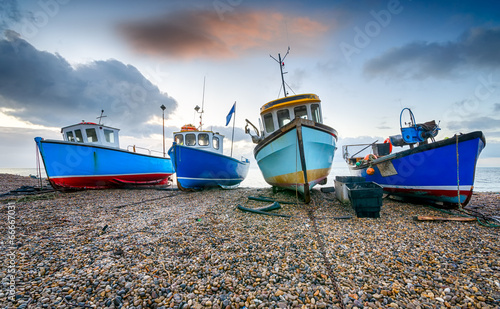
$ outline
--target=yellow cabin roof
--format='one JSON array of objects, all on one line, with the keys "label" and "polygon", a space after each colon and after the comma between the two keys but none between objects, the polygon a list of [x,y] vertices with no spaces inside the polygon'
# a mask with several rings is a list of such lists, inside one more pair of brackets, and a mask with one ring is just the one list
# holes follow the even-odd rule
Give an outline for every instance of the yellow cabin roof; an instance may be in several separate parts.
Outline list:
[{"label": "yellow cabin roof", "polygon": [[314,94],[300,94],[298,95],[290,96],[271,101],[263,105],[260,110],[261,115],[274,109],[279,108],[307,103],[321,102],[318,96]]}]

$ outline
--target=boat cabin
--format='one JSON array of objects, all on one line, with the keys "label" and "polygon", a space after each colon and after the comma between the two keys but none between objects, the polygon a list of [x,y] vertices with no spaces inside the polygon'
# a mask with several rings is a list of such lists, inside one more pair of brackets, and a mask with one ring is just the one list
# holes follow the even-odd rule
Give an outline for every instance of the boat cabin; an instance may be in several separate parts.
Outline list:
[{"label": "boat cabin", "polygon": [[106,126],[90,122],[81,122],[81,123],[61,128],[61,131],[64,141],[68,142],[72,142],[86,144],[99,145],[119,148],[119,134],[118,136],[119,129]]},{"label": "boat cabin", "polygon": [[216,132],[208,131],[200,131],[195,127],[191,125],[187,125],[182,127],[180,132],[174,132],[174,142],[180,145],[186,146],[213,152],[223,154],[223,140],[224,136]]},{"label": "boat cabin", "polygon": [[284,126],[296,118],[301,118],[311,120],[318,123],[322,123],[322,115],[320,103],[321,102],[318,96],[314,94],[301,94],[299,95],[289,96],[272,101],[267,103],[261,107],[260,116],[261,114],[261,127],[263,123],[262,133],[264,137]]}]

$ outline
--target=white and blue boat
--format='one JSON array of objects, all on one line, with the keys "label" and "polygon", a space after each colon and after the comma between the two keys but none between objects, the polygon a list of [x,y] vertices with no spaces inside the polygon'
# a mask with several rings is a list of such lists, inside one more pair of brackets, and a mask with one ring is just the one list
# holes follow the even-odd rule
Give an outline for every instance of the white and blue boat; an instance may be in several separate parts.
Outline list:
[{"label": "white and blue boat", "polygon": [[224,136],[216,132],[211,131],[199,130],[192,125],[184,125],[179,132],[174,132],[174,142],[168,153],[172,160],[177,180],[177,185],[180,190],[197,190],[212,187],[233,188],[237,187],[246,177],[248,173],[250,163],[248,159],[242,158],[240,160],[223,154],[223,142]]},{"label": "white and blue boat", "polygon": [[[349,167],[352,175],[365,177],[366,181],[375,182],[383,187],[384,193],[403,198],[441,203],[446,206],[467,205],[473,195],[474,180],[477,160],[486,143],[485,137],[481,131],[460,134],[438,141],[434,140],[439,130],[439,126],[433,121],[417,124],[410,109],[406,108],[401,111],[400,119],[401,135],[392,136],[386,139],[384,143],[348,145],[343,145],[343,156]],[[409,112],[410,118],[409,124],[406,128],[402,126],[401,120],[405,111]],[[392,152],[393,146],[409,146],[409,149],[396,152]],[[370,153],[365,155],[367,149]]]},{"label": "white and blue boat", "polygon": [[135,146],[131,146],[131,151],[119,148],[119,129],[91,122],[82,122],[77,124],[62,128],[63,140],[48,140],[36,136],[35,141],[42,158],[48,180],[54,188],[59,190],[78,189],[97,189],[168,185],[170,176],[174,173],[170,158],[152,155],[148,149],[147,153],[138,153]]},{"label": "white and blue boat", "polygon": [[[327,177],[330,173],[336,148],[337,136],[336,130],[324,124],[321,109],[321,102],[317,94],[303,94],[288,96],[285,90],[285,83],[283,79],[283,60],[279,54],[279,60],[281,71],[283,88],[285,97],[271,101],[263,105],[260,110],[261,122],[261,131],[247,120],[246,132],[252,136],[253,142],[257,144],[254,150],[254,155],[265,181],[275,189],[282,188],[294,190],[302,194],[306,203],[310,202],[311,189],[318,184],[326,184]],[[256,134],[250,134],[248,123],[252,126]]]}]

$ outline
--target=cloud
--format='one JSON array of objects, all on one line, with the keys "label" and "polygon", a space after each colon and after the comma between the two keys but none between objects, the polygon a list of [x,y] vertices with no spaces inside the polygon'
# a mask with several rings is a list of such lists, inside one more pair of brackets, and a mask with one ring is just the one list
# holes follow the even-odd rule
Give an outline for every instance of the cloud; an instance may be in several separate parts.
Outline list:
[{"label": "cloud", "polygon": [[16,22],[21,21],[22,15],[18,7],[17,1],[13,0],[1,0],[0,3],[0,38],[3,31],[9,28],[10,24]]},{"label": "cloud", "polygon": [[478,130],[498,132],[500,129],[500,119],[496,119],[491,117],[485,116],[470,118],[468,120],[456,121],[452,121],[447,124],[448,129],[457,131],[461,131],[464,133],[471,131]]},{"label": "cloud", "polygon": [[370,60],[364,65],[364,73],[370,77],[379,76],[394,78],[425,79],[430,77],[439,78],[449,78],[459,73],[459,69],[484,68],[489,68],[496,69],[500,68],[500,27],[494,28],[475,28],[467,31],[454,41],[442,42],[413,42],[406,45],[389,50],[378,57]]},{"label": "cloud", "polygon": [[236,12],[226,13],[222,19],[215,10],[194,10],[173,12],[159,18],[123,23],[117,26],[119,31],[135,49],[138,53],[160,56],[166,56],[185,59],[199,57],[214,58],[218,59],[236,56],[243,52],[260,48],[283,41],[282,45],[287,46],[285,30],[301,44],[293,49],[310,48],[324,32],[328,30],[328,26],[321,22],[298,16],[287,16],[282,13],[255,10],[249,11],[243,9]]},{"label": "cloud", "polygon": [[495,103],[493,109],[494,112],[500,112],[500,103]]},{"label": "cloud", "polygon": [[18,168],[35,167],[35,153],[36,145],[35,147],[34,137],[41,136],[45,138],[53,138],[60,139],[60,133],[47,130],[19,128],[0,127],[0,139],[2,142],[2,151],[0,151],[0,168]]},{"label": "cloud", "polygon": [[38,50],[25,41],[14,35],[7,40],[0,40],[0,100],[0,107],[6,108],[5,113],[35,124],[54,127],[68,125],[83,120],[94,121],[103,109],[108,117],[108,123],[139,135],[151,133],[152,126],[145,123],[153,116],[161,113],[160,106],[166,105],[165,115],[167,116],[178,107],[176,101],[161,91],[148,80],[132,65],[126,65],[116,60],[97,61],[73,67],[60,55]]}]

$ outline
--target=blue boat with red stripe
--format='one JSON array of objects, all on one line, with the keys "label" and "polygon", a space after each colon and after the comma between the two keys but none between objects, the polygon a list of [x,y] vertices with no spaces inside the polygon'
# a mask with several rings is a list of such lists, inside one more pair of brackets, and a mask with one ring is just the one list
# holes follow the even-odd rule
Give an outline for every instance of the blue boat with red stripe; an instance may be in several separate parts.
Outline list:
[{"label": "blue boat with red stripe", "polygon": [[[440,129],[438,124],[433,121],[417,124],[410,109],[406,108],[401,113],[400,118],[401,135],[392,136],[383,143],[348,145],[343,145],[343,155],[353,175],[366,177],[366,181],[372,181],[382,186],[385,193],[407,199],[424,200],[441,203],[446,206],[466,206],[472,197],[477,160],[486,143],[484,134],[480,131],[471,132],[466,134],[459,134],[447,139],[436,141],[435,137]],[[401,123],[401,119],[406,110],[410,116],[409,126],[403,127]],[[409,149],[398,152],[391,153],[393,146],[409,146]],[[361,155],[366,149],[371,152],[365,156]]]},{"label": "blue boat with red stripe", "polygon": [[49,181],[54,188],[60,190],[77,189],[99,189],[129,187],[160,186],[169,184],[170,176],[174,173],[170,158],[152,155],[150,150],[145,153],[138,153],[134,145],[130,151],[119,148],[119,129],[90,122],[83,122],[74,125],[62,128],[63,140],[47,140],[40,137],[35,138],[36,145],[41,155],[47,176]]}]

